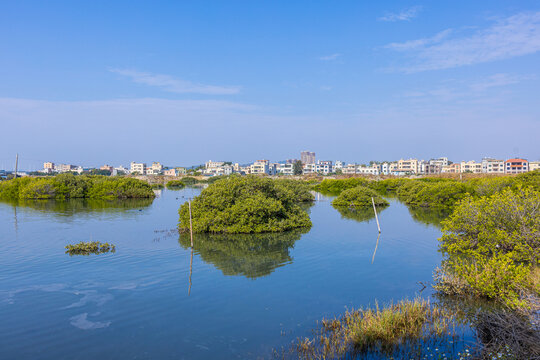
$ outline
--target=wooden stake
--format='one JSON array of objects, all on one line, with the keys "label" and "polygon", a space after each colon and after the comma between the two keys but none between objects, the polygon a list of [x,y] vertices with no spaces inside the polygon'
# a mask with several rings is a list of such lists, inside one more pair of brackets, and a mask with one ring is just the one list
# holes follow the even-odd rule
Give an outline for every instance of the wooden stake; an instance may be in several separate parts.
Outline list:
[{"label": "wooden stake", "polygon": [[18,152],[16,155],[15,171],[14,179],[15,178],[17,178],[18,168]]},{"label": "wooden stake", "polygon": [[380,233],[379,231],[378,237],[376,242],[376,246],[372,257],[372,264],[373,264],[376,253],[378,246],[380,237]]},{"label": "wooden stake", "polygon": [[189,281],[188,296],[190,296],[191,289],[192,285],[192,273],[193,255],[193,246],[191,249],[191,253],[190,266]]},{"label": "wooden stake", "polygon": [[189,199],[188,201],[189,210],[190,220],[190,228],[191,244],[192,249],[193,247],[193,237],[192,224],[192,220],[191,203]]},{"label": "wooden stake", "polygon": [[374,198],[372,196],[372,202],[375,215],[378,228],[379,233],[381,233],[381,229],[379,223],[378,217],[375,204],[374,202]]}]

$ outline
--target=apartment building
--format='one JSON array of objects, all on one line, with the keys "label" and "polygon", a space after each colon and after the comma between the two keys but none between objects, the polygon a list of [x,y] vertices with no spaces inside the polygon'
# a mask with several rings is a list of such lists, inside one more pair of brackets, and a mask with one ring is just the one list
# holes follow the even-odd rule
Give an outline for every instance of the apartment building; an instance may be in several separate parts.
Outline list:
[{"label": "apartment building", "polygon": [[380,164],[380,174],[387,175],[391,174],[390,173],[390,164],[386,162]]},{"label": "apartment building", "polygon": [[418,160],[416,159],[410,159],[406,160],[400,159],[397,164],[398,166],[398,170],[404,171],[409,173],[414,174],[418,173]]},{"label": "apartment building", "polygon": [[447,157],[440,157],[438,158],[429,160],[429,165],[435,165],[440,167],[441,168],[444,166],[450,165]]},{"label": "apartment building", "polygon": [[269,174],[270,172],[269,160],[256,160],[250,167],[250,174],[267,174],[272,175],[274,174]]},{"label": "apartment building", "polygon": [[303,165],[303,174],[311,174],[316,173],[316,164],[314,163],[307,163]]},{"label": "apartment building", "polygon": [[210,160],[205,163],[205,169],[219,168],[220,167],[225,164],[221,161],[214,161]]},{"label": "apartment building", "polygon": [[178,176],[178,172],[176,168],[175,170],[174,168],[172,169],[166,169],[163,171],[163,175],[168,176],[176,176],[174,177]]},{"label": "apartment building", "polygon": [[142,175],[146,174],[146,168],[147,168],[145,163],[141,163],[131,162],[130,167],[130,173],[139,173],[137,174]]},{"label": "apartment building", "polygon": [[160,174],[163,170],[163,165],[161,163],[157,162],[153,162],[151,167],[153,171],[154,174]]},{"label": "apartment building", "polygon": [[277,164],[277,173],[285,175],[294,175],[294,163],[288,163],[288,162],[284,164]]},{"label": "apartment building", "polygon": [[301,154],[301,162],[304,164],[315,164],[315,160],[316,160],[314,152],[306,151],[302,151]]},{"label": "apartment building", "polygon": [[359,174],[374,175],[378,175],[380,174],[379,165],[375,164],[367,166],[365,166],[361,165],[356,167],[356,173]]},{"label": "apartment building", "polygon": [[433,164],[427,163],[424,170],[424,174],[429,175],[436,174],[440,174],[442,169],[442,166],[437,164]]},{"label": "apartment building", "polygon": [[345,162],[337,160],[338,161],[335,161],[334,167],[334,171],[340,170],[341,171],[342,171],[345,165]]},{"label": "apartment building", "polygon": [[465,173],[465,172],[478,173],[482,173],[482,163],[479,163],[473,160],[467,162],[463,161],[461,162],[460,167],[460,172]]},{"label": "apartment building", "polygon": [[82,167],[78,167],[74,165],[66,164],[59,164],[55,166],[55,170],[60,173],[71,172],[77,172],[81,173],[82,171]]},{"label": "apartment building", "polygon": [[533,171],[538,170],[540,169],[540,161],[530,161],[529,164],[529,171]]},{"label": "apartment building", "polygon": [[343,174],[349,174],[347,175],[356,174],[356,170],[357,166],[356,164],[347,164],[342,170]]},{"label": "apartment building", "polygon": [[504,160],[500,160],[491,158],[486,158],[482,159],[482,171],[483,173],[494,174],[503,174],[504,172]]},{"label": "apartment building", "polygon": [[106,165],[101,166],[100,169],[101,170],[108,171],[112,173],[114,169],[114,167],[106,164]]},{"label": "apartment building", "polygon": [[441,169],[441,173],[460,173],[461,171],[461,164],[459,163],[454,163],[442,167]]},{"label": "apartment building", "polygon": [[333,172],[333,168],[332,161],[321,161],[319,160],[316,165],[315,171],[318,173],[322,174],[327,175]]},{"label": "apartment building", "polygon": [[505,173],[508,174],[516,174],[523,173],[529,171],[529,165],[527,160],[525,159],[515,158],[513,159],[509,159],[505,161]]}]

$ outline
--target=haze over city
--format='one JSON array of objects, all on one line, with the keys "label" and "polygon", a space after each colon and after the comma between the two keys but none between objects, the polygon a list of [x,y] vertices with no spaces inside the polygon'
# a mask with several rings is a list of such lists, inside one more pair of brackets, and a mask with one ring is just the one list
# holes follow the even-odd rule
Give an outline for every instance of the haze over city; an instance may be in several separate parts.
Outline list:
[{"label": "haze over city", "polygon": [[19,1],[0,4],[0,79],[0,117],[2,132],[0,163],[11,168],[15,153],[21,154],[21,167],[52,161],[97,166],[107,164],[128,164],[133,160],[187,166],[204,163],[208,159],[248,163],[258,159],[282,160],[297,156],[301,149],[314,149],[322,159],[361,162],[447,156],[457,161],[493,157],[506,159],[514,156],[539,160],[540,111],[538,106],[540,50],[540,7],[536,1],[370,2],[257,2],[239,1],[217,2],[91,2],[82,7],[66,1],[43,2]]}]

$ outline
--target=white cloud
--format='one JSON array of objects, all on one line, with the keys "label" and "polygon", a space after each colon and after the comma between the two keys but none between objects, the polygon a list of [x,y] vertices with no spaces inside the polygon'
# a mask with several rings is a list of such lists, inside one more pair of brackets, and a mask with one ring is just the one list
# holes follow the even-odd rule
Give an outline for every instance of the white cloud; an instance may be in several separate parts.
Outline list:
[{"label": "white cloud", "polygon": [[334,54],[323,56],[322,55],[319,59],[323,61],[331,61],[336,60],[343,55],[339,53],[334,53]]},{"label": "white cloud", "polygon": [[478,30],[468,36],[449,38],[450,30],[446,30],[430,38],[390,44],[385,47],[394,50],[409,52],[412,58],[412,64],[396,70],[407,72],[417,72],[431,70],[445,69],[505,59],[540,52],[540,12],[530,12],[515,15],[499,20],[486,29]]},{"label": "white cloud", "polygon": [[409,8],[397,13],[388,13],[384,16],[379,18],[378,20],[383,21],[389,22],[402,21],[409,21],[414,18],[417,17],[422,8],[421,6],[415,6],[410,8]]},{"label": "white cloud", "polygon": [[143,84],[160,88],[166,91],[176,93],[192,93],[212,95],[225,95],[236,94],[240,92],[240,87],[234,86],[220,86],[200,84],[184,80],[174,78],[168,75],[156,74],[126,69],[111,69],[108,71],[115,73],[131,78],[131,80],[137,83]]}]

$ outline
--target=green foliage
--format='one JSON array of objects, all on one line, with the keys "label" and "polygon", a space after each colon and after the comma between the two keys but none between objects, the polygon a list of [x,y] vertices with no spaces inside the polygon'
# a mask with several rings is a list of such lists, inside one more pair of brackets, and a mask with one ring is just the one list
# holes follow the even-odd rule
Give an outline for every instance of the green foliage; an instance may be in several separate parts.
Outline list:
[{"label": "green foliage", "polygon": [[198,183],[198,180],[196,178],[188,176],[184,177],[182,177],[181,182],[185,184],[186,185],[192,185]]},{"label": "green foliage", "polygon": [[441,250],[449,256],[436,278],[437,282],[436,288],[441,292],[461,295],[465,293],[496,300],[511,308],[519,308],[529,306],[520,294],[524,291],[535,292],[533,280],[534,267],[540,260],[540,192],[529,188],[522,188],[519,183],[515,189],[507,188],[501,192],[478,198],[468,197],[461,201],[449,218],[443,221],[443,235],[441,239]]},{"label": "green foliage", "polygon": [[337,195],[341,193],[342,191],[360,186],[367,186],[369,182],[365,179],[359,178],[349,178],[347,179],[325,179],[318,185],[314,186],[314,190],[324,193],[332,194]]},{"label": "green foliage", "polygon": [[376,206],[388,206],[389,204],[386,200],[381,197],[373,190],[363,186],[357,186],[357,187],[345,190],[337,197],[333,200],[332,205],[336,207],[345,207],[354,208],[371,207],[373,206],[372,197]]},{"label": "green foliage", "polygon": [[488,197],[483,197],[476,199],[469,197],[460,202],[451,216],[443,222],[442,250],[453,255],[463,254],[473,256],[479,255],[491,257],[500,252],[510,254],[514,260],[536,263],[540,260],[540,192],[527,188],[519,188],[515,190],[507,189]]},{"label": "green foliage", "polygon": [[65,246],[66,251],[65,253],[71,256],[76,255],[83,255],[100,254],[110,252],[114,253],[116,250],[115,245],[107,243],[103,243],[96,241],[91,242],[81,242],[77,244],[72,245],[72,244]]},{"label": "green foliage", "polygon": [[[205,262],[212,264],[222,271],[224,275],[243,276],[252,279],[271,274],[276,268],[292,262],[289,251],[300,238],[303,233],[307,232],[306,227],[280,233],[248,234],[195,234],[194,239],[194,249]],[[179,240],[181,246],[186,249],[190,247],[190,233],[181,233]]]},{"label": "green foliage", "polygon": [[151,188],[154,189],[163,189],[164,187],[164,185],[160,183],[153,183],[155,184],[151,184]]},{"label": "green foliage", "polygon": [[0,183],[0,199],[8,200],[27,199],[57,199],[62,200],[76,198],[93,198],[104,199],[127,198],[144,198],[155,197],[150,185],[143,181],[131,178],[127,178],[81,175],[83,176],[76,176],[72,174],[61,174],[53,177],[35,178],[34,177],[18,178]]},{"label": "green foliage", "polygon": [[185,187],[185,183],[181,180],[171,180],[166,183],[166,187],[169,189],[180,189]]},{"label": "green foliage", "polygon": [[[293,184],[287,180],[274,180],[252,176],[232,176],[215,182],[202,191],[200,195],[192,201],[193,233],[256,233],[285,231],[290,229],[311,226],[311,222],[307,213],[300,208],[299,203],[307,200],[309,191],[307,185],[303,188],[297,184]],[[188,203],[184,203],[179,210],[180,220],[179,227],[181,231],[189,230],[189,214]],[[313,200],[311,193],[308,200]]]},{"label": "green foliage", "polygon": [[303,173],[303,166],[301,161],[298,160],[294,162],[293,167],[293,175],[302,175]]}]

